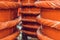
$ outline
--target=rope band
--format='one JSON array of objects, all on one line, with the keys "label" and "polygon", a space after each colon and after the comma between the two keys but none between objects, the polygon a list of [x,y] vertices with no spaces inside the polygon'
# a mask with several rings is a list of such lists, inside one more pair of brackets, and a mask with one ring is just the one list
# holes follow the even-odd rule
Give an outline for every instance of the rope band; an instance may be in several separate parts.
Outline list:
[{"label": "rope band", "polygon": [[12,9],[19,8],[20,7],[20,3],[16,2],[12,2],[6,1],[0,1],[0,9]]},{"label": "rope band", "polygon": [[37,21],[39,23],[50,27],[55,28],[60,30],[60,21],[55,21],[47,19],[42,18],[38,18]]},{"label": "rope band", "polygon": [[54,8],[52,9],[59,8],[60,8],[60,1],[36,1],[35,4],[37,7],[49,8]]}]

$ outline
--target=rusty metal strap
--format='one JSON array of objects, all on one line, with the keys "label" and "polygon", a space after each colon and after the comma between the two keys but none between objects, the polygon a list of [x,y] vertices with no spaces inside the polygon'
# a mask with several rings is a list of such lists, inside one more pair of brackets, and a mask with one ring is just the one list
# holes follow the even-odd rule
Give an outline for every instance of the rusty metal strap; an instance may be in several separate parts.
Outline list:
[{"label": "rusty metal strap", "polygon": [[0,9],[12,9],[19,8],[20,7],[20,3],[18,2],[14,2],[4,1],[0,1]]},{"label": "rusty metal strap", "polygon": [[36,1],[35,4],[37,7],[49,8],[60,8],[60,1]]}]

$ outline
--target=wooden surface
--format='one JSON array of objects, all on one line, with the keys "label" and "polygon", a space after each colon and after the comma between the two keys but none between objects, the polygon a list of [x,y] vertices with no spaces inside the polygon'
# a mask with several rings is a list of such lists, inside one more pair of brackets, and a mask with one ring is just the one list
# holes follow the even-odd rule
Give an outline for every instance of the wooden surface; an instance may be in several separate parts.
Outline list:
[{"label": "wooden surface", "polygon": [[[16,18],[17,16],[17,9],[0,9],[0,22],[3,22],[10,21]],[[15,27],[8,29],[0,30],[0,38],[2,38],[11,34],[14,32],[15,32],[16,28],[17,27]],[[10,2],[14,1],[17,2],[17,0],[0,0],[1,1],[12,1]]]}]

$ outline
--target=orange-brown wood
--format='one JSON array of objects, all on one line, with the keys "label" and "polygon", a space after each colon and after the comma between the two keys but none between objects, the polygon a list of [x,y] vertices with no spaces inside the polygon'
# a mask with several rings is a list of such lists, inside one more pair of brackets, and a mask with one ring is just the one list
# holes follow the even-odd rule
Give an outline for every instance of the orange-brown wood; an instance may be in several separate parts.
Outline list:
[{"label": "orange-brown wood", "polygon": [[34,5],[34,2],[37,0],[21,0],[21,4],[22,6],[21,10],[22,18],[22,25],[23,29],[22,27],[23,33],[24,33],[28,36],[30,36],[34,37],[35,36],[36,38],[36,31],[39,26],[37,22],[36,23],[36,18],[40,13],[40,9]]},{"label": "orange-brown wood", "polygon": [[37,0],[21,0],[22,3],[33,3]]},{"label": "orange-brown wood", "polygon": [[36,15],[40,13],[40,9],[36,7],[32,7],[30,8],[21,8],[24,10],[21,11],[23,15],[24,14],[32,14]]},{"label": "orange-brown wood", "polygon": [[23,28],[24,27],[35,29],[39,29],[37,28],[41,25],[37,25],[33,24],[35,25],[29,24],[22,24]]},{"label": "orange-brown wood", "polygon": [[[18,14],[16,15],[20,16],[21,14],[20,15],[21,11],[21,8],[18,8]],[[18,0],[18,1],[21,5],[21,2],[20,1],[22,0]]]},{"label": "orange-brown wood", "polygon": [[5,37],[1,39],[0,40],[15,40],[19,33],[19,31],[17,31],[12,34]]},{"label": "orange-brown wood", "polygon": [[[0,22],[4,22],[13,20],[13,19],[17,18],[17,8],[15,9],[0,9]],[[16,28],[17,30],[16,25],[15,27],[8,29],[0,30],[0,39],[9,35],[13,33],[14,31],[15,33]],[[10,2],[14,1],[12,2],[17,2],[17,0],[0,0],[1,1],[12,1]]]},{"label": "orange-brown wood", "polygon": [[[60,21],[60,10],[58,9],[53,10],[55,9],[42,9],[41,16],[44,18],[54,20]],[[52,38],[55,40],[60,40],[60,31],[55,29],[49,28],[51,27],[44,26],[43,33]],[[48,12],[48,10],[49,10],[49,11]]]},{"label": "orange-brown wood", "polygon": [[21,30],[22,32],[30,35],[34,35],[35,37],[36,33],[36,32],[27,31],[25,30]]},{"label": "orange-brown wood", "polygon": [[50,1],[52,0],[48,1],[46,0],[44,1],[39,1],[35,2],[35,4],[37,7],[44,8],[51,8],[55,9],[56,8],[60,8],[60,4],[59,6],[60,2],[59,0],[54,0]]},{"label": "orange-brown wood", "polygon": [[20,5],[25,6],[34,6],[34,2],[37,0],[21,0],[21,2],[22,4]]},{"label": "orange-brown wood", "polygon": [[41,26],[40,26],[37,31],[37,36],[38,34],[37,38],[38,36],[39,40],[55,40],[43,34],[41,28],[42,30]]},{"label": "orange-brown wood", "polygon": [[[48,7],[48,3],[46,3],[46,0],[45,3],[43,4],[42,1],[40,1],[42,4],[41,6],[40,3],[37,2],[37,4],[39,4],[38,7],[43,7],[43,8],[41,8],[41,12],[40,14],[42,18],[45,18],[46,19],[54,20],[54,21],[60,21],[60,8],[58,7],[59,5],[58,1],[55,1],[54,5],[50,5],[50,6],[54,6],[54,7],[53,7],[54,9],[51,8],[51,7]],[[60,40],[60,30],[58,30],[54,28],[52,28],[46,25],[42,25],[43,28],[41,31],[43,35],[45,35],[45,36],[52,38],[53,40]],[[40,40],[41,36],[39,36],[39,34],[38,34],[38,37]],[[55,9],[54,7],[56,7]],[[51,1],[50,2],[51,2]],[[45,3],[46,3],[46,4]],[[51,3],[50,3],[51,4]],[[58,3],[58,4],[57,3]],[[44,4],[45,4],[45,5]],[[56,5],[57,4],[57,5]],[[39,5],[40,5],[40,6]],[[55,5],[55,6],[54,5]],[[59,9],[58,9],[59,8]],[[40,21],[41,22],[41,21]],[[44,40],[44,39],[43,40]]]}]

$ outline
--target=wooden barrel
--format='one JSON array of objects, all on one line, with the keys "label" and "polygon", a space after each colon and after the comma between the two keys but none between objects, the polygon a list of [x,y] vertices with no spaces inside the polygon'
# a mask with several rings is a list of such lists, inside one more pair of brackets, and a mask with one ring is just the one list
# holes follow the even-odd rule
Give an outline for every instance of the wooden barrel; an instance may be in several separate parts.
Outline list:
[{"label": "wooden barrel", "polygon": [[[42,9],[41,14],[42,17],[48,19],[60,21],[60,10],[58,9]],[[50,36],[49,37],[54,39],[55,40],[60,40],[60,31],[56,29],[48,27],[49,26],[43,26],[44,28],[43,27],[42,31],[46,36]]]},{"label": "wooden barrel", "polygon": [[[18,7],[17,8],[16,7],[15,8],[10,8],[15,5],[15,4],[14,5],[10,4],[11,2],[17,2],[18,0],[0,0],[1,3],[0,3],[0,6],[2,5],[6,7],[0,7],[0,22],[7,22],[7,21],[10,21],[16,18],[17,18],[17,12],[18,12],[18,9],[17,9]],[[16,24],[15,27],[12,27],[12,28],[7,28],[7,29],[0,30],[0,39],[6,37],[6,36],[10,35],[16,31],[17,28],[16,28]],[[6,2],[10,2],[8,5]],[[6,5],[4,5],[4,4],[6,4]],[[10,7],[8,7],[9,5]],[[3,3],[5,3],[3,4]],[[1,4],[2,3],[2,4]],[[12,5],[12,6],[11,6]],[[9,27],[9,26],[8,26]]]},{"label": "wooden barrel", "polygon": [[[51,6],[49,6],[49,8],[46,6],[43,5],[43,6],[41,6],[41,7],[43,7],[43,8],[41,8],[41,13],[40,14],[42,18],[46,19],[53,20],[53,21],[60,21],[60,8],[56,7],[55,9],[54,8],[51,8],[52,5]],[[46,25],[46,26],[45,25],[42,25],[43,28],[42,29],[41,31],[43,35],[47,36],[48,37],[54,40],[60,40],[60,30],[58,30],[54,28],[52,28]],[[42,39],[40,38],[40,35],[39,35],[40,33],[38,32],[38,37],[39,39]],[[40,7],[40,5],[39,6]],[[57,6],[57,5],[56,5]],[[43,6],[44,6],[44,7]],[[43,37],[44,38],[44,37]],[[44,40],[44,39],[43,39]]]},{"label": "wooden barrel", "polygon": [[[32,36],[36,37],[36,31],[37,29],[40,25],[36,22],[36,18],[39,14],[40,13],[40,9],[35,6],[34,3],[36,0],[21,0],[21,5],[22,5],[21,9],[22,19],[22,27],[23,25],[22,29],[23,31],[22,32],[26,34],[27,36],[31,36],[34,37]],[[33,28],[33,26],[34,26],[34,27]]]}]

